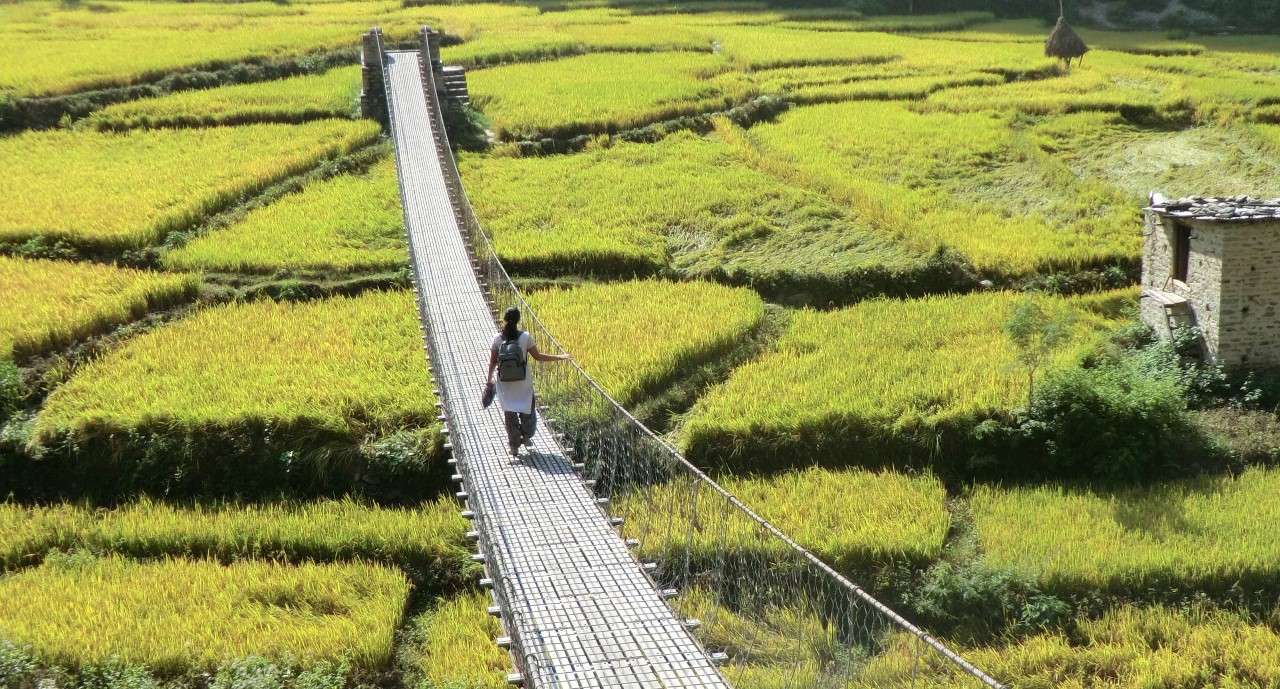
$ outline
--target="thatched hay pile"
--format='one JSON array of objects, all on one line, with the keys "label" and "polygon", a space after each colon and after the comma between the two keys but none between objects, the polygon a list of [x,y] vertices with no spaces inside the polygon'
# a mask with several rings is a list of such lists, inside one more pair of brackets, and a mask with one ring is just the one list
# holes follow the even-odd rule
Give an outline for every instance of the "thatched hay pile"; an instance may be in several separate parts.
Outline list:
[{"label": "thatched hay pile", "polygon": [[1081,38],[1069,25],[1064,16],[1060,16],[1054,29],[1045,44],[1045,56],[1064,60],[1069,68],[1072,59],[1081,58],[1090,50]]}]

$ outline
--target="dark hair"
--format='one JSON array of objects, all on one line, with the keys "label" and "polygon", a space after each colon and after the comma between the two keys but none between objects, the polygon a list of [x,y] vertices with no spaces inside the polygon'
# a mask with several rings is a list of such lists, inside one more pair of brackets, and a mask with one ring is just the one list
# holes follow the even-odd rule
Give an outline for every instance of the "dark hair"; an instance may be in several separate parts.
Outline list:
[{"label": "dark hair", "polygon": [[519,334],[518,326],[521,316],[520,310],[516,307],[512,306],[506,309],[503,315],[503,323],[502,334],[503,338],[508,340],[515,339]]}]

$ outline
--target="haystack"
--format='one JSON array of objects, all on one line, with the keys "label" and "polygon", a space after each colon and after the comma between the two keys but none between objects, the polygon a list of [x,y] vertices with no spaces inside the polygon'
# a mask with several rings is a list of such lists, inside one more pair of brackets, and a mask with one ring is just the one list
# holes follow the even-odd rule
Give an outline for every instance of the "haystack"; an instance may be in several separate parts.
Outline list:
[{"label": "haystack", "polygon": [[1069,25],[1064,16],[1060,16],[1054,29],[1045,44],[1045,56],[1062,59],[1069,67],[1072,59],[1081,58],[1090,50],[1081,38]]}]

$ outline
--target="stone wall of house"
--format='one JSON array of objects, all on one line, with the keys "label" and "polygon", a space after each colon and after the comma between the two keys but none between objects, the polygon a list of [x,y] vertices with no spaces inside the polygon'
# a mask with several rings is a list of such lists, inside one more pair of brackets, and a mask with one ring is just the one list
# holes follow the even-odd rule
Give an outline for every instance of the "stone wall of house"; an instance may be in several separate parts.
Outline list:
[{"label": "stone wall of house", "polygon": [[[1226,249],[1222,227],[1226,224],[1192,221],[1185,223],[1191,227],[1190,253],[1186,283],[1172,278],[1173,242],[1176,230],[1175,222],[1149,211],[1144,224],[1142,287],[1175,294],[1187,299],[1194,323],[1200,327],[1204,337],[1207,357],[1211,361],[1217,360],[1219,353],[1219,302],[1221,294],[1221,278]],[[1140,303],[1141,318],[1163,337],[1169,337],[1170,333],[1164,307],[1151,298],[1143,297]]]},{"label": "stone wall of house", "polygon": [[1220,310],[1218,362],[1230,367],[1264,368],[1280,366],[1280,222],[1274,221],[1215,223],[1225,240],[1225,273],[1222,277]]}]

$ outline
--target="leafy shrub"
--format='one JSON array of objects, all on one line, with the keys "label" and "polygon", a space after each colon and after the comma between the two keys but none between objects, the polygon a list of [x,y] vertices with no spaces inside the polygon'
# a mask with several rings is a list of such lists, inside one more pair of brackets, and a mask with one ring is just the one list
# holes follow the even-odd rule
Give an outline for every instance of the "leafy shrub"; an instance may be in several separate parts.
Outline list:
[{"label": "leafy shrub", "polygon": [[1134,351],[1125,351],[1085,366],[1060,369],[1047,374],[1030,405],[1014,413],[1011,423],[989,420],[977,426],[971,435],[976,444],[972,467],[980,474],[995,469],[1000,476],[1024,479],[1055,478],[1113,481],[1128,481],[1197,468],[1223,460],[1221,449],[1205,438],[1188,413],[1189,406],[1219,396],[1227,387],[1220,369],[1198,367],[1182,354],[1188,346],[1186,339],[1175,342],[1158,342]]},{"label": "leafy shrub", "polygon": [[19,406],[21,400],[23,387],[20,371],[14,362],[4,359],[0,359],[0,421],[7,419]]},{"label": "leafy shrub", "polygon": [[17,687],[37,668],[29,647],[19,646],[0,638],[0,688],[8,689]]}]

